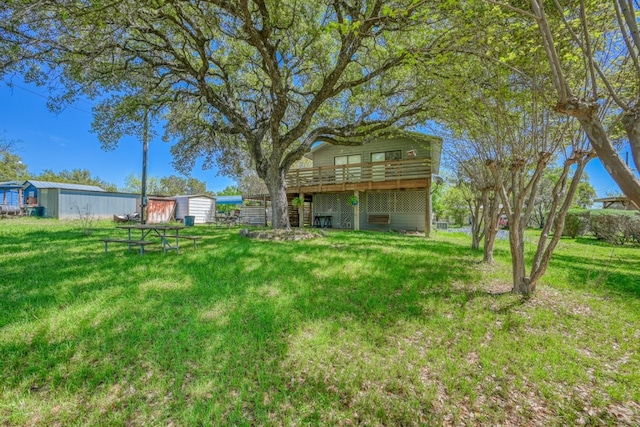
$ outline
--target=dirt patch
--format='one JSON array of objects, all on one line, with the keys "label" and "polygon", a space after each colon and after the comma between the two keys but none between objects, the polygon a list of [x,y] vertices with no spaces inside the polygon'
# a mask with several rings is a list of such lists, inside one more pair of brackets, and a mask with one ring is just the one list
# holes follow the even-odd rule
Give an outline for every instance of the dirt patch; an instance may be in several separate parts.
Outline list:
[{"label": "dirt patch", "polygon": [[244,237],[261,240],[274,241],[296,241],[312,239],[326,236],[325,232],[321,230],[317,232],[310,232],[312,231],[294,229],[286,230],[279,229],[275,230],[257,230],[241,229],[239,234]]}]

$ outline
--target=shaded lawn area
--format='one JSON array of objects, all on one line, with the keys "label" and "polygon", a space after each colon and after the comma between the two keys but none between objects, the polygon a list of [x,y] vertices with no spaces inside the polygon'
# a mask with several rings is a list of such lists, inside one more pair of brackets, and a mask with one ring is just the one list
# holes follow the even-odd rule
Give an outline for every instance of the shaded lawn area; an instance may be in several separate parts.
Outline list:
[{"label": "shaded lawn area", "polygon": [[[480,252],[470,250],[467,236],[444,232],[429,240],[389,233],[331,231],[327,237],[298,242],[264,242],[245,239],[235,230],[198,226],[191,233],[205,236],[197,250],[187,241],[180,252],[163,255],[157,245],[142,257],[118,244],[105,253],[99,238],[117,236],[112,224],[102,222],[91,237],[83,237],[79,224],[44,220],[0,220],[0,419],[3,425],[89,424],[94,425],[358,425],[486,425],[640,424],[640,248],[613,247],[588,240],[563,239],[536,296],[529,300],[499,292],[511,289],[507,242],[498,242],[496,266],[482,265]],[[528,251],[532,252],[536,233],[529,233]]]}]

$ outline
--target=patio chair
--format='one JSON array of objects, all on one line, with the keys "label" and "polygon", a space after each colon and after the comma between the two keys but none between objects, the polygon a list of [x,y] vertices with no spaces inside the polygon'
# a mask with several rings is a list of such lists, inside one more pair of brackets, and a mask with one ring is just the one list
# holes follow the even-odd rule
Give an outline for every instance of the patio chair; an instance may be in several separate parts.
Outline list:
[{"label": "patio chair", "polygon": [[226,218],[225,222],[228,227],[235,226],[238,222],[240,218],[241,213],[241,209],[236,209]]}]

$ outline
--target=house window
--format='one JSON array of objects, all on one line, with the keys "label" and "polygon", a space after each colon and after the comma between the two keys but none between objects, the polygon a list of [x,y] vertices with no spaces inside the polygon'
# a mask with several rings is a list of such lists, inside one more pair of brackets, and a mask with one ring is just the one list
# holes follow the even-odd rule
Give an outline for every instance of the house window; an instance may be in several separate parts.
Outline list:
[{"label": "house window", "polygon": [[361,167],[344,167],[345,165],[356,164],[362,163],[362,157],[361,154],[355,155],[335,156],[334,163],[336,167],[335,174],[335,178],[336,182],[356,182],[360,180],[361,172]]},{"label": "house window", "polygon": [[[393,151],[379,152],[375,153],[371,153],[371,162],[375,163],[387,161],[397,160],[401,159],[402,155],[402,150],[395,150]],[[372,165],[372,181],[384,181],[387,177],[391,178],[395,178],[395,173],[391,170],[387,170],[384,164]]]},{"label": "house window", "polygon": [[390,151],[374,153],[371,154],[371,162],[378,162],[385,161],[400,160],[402,157],[402,150],[393,150],[395,151]]}]

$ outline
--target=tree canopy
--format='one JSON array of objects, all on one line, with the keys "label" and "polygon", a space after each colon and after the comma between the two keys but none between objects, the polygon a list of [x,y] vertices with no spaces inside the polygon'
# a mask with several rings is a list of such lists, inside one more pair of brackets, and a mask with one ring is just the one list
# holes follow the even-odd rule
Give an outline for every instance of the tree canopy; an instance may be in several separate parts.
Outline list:
[{"label": "tree canopy", "polygon": [[206,183],[195,178],[191,177],[185,178],[175,175],[169,175],[171,176],[161,178],[160,181],[161,193],[168,196],[183,195],[197,195],[208,194],[206,187]]},{"label": "tree canopy", "polygon": [[341,144],[360,144],[395,127],[405,127],[424,122],[433,97],[431,72],[439,63],[430,63],[439,49],[438,31],[443,23],[438,8],[423,0],[378,0],[332,1],[256,0],[196,2],[159,0],[150,3],[127,0],[110,3],[83,2],[61,3],[51,0],[42,0],[37,7],[21,2],[7,2],[0,6],[0,59],[5,73],[13,69],[24,73],[30,81],[45,82],[57,76],[56,84],[63,86],[56,101],[65,102],[80,93],[96,96],[105,94],[96,110],[95,129],[106,148],[115,145],[123,134],[137,134],[145,111],[167,121],[167,137],[178,140],[172,149],[181,170],[189,169],[197,158],[204,158],[207,166],[216,161],[222,169],[233,167],[238,152],[248,153],[258,176],[265,181],[271,195],[274,227],[288,227],[284,175],[318,140]]},{"label": "tree canopy", "polygon": [[0,135],[0,181],[22,180],[28,176],[27,167],[23,162],[21,157],[15,153],[17,141],[6,138],[4,135]]}]

